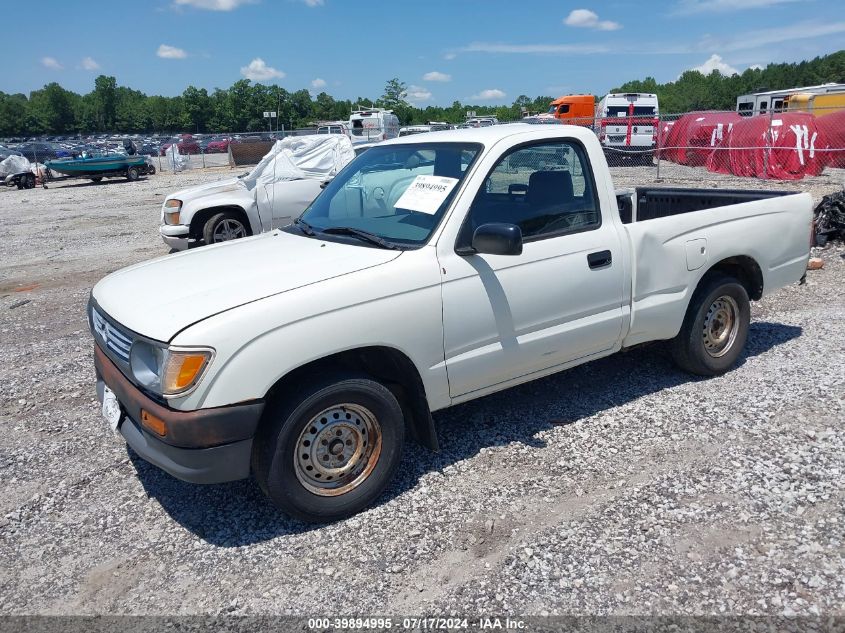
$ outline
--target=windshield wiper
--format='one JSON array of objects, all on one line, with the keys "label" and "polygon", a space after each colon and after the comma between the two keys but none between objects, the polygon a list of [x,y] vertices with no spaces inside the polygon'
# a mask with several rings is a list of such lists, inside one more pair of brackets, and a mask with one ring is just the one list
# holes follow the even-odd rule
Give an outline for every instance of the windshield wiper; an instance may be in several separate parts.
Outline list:
[{"label": "windshield wiper", "polygon": [[319,229],[321,233],[329,234],[348,235],[353,236],[376,245],[382,248],[396,250],[402,250],[402,248],[397,244],[384,239],[370,232],[356,228],[340,226],[336,226],[323,229]]},{"label": "windshield wiper", "polygon": [[296,218],[293,222],[304,234],[308,236],[312,236],[316,235],[315,231],[312,226],[300,218]]}]

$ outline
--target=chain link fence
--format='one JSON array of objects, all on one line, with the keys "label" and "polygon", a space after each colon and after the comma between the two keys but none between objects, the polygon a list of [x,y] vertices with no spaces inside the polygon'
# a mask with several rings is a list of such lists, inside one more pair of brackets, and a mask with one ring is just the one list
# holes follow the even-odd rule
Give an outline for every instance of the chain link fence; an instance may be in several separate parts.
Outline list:
[{"label": "chain link fence", "polygon": [[[303,128],[291,131],[267,133],[239,133],[188,135],[162,143],[156,147],[152,144],[144,144],[141,152],[148,155],[159,172],[165,173],[184,172],[198,169],[247,167],[257,164],[269,151],[275,141],[290,136],[316,134],[317,128]],[[179,154],[170,149],[174,144]]]},{"label": "chain link fence", "polygon": [[[663,114],[655,116],[625,115],[569,121],[543,117],[529,117],[526,121],[549,124],[574,123],[592,130],[598,137],[614,177],[643,182],[686,182],[709,179],[711,174],[776,181],[798,180],[845,168],[845,98],[842,105],[814,107],[812,103],[803,104],[804,110],[772,110],[746,117],[734,111],[703,111]],[[276,140],[291,135],[315,134],[318,129],[311,127],[289,131],[271,132],[231,132],[172,136],[130,137],[138,153],[146,155],[150,164],[160,173],[179,173],[214,168],[221,170],[252,166],[259,162]],[[66,144],[38,142],[20,144],[19,151],[32,162],[42,163],[47,160],[86,153],[123,151],[123,137],[115,135],[108,138],[86,139]]]}]

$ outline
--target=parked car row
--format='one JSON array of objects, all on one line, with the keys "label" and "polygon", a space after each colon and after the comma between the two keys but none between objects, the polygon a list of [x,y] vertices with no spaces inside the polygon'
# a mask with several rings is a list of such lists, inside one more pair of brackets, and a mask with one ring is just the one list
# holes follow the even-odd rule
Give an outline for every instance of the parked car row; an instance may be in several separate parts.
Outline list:
[{"label": "parked car row", "polygon": [[29,161],[41,163],[59,158],[79,156],[85,153],[103,152],[108,153],[123,152],[127,140],[132,142],[138,154],[149,156],[165,156],[166,150],[175,144],[181,154],[226,153],[230,144],[269,141],[276,141],[277,135],[268,133],[257,133],[253,134],[207,134],[201,135],[183,134],[176,136],[104,135],[93,136],[32,138],[28,139],[13,138],[5,140],[0,147],[0,161],[11,153],[15,153],[25,156]]}]

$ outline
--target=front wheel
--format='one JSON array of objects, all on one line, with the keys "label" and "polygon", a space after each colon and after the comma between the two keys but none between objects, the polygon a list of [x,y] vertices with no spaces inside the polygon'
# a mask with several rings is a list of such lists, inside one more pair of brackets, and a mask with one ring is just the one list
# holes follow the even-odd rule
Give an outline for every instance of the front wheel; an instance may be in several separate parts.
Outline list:
[{"label": "front wheel", "polygon": [[245,237],[250,234],[249,233],[243,219],[239,214],[231,212],[223,212],[213,215],[205,224],[203,230],[203,237],[206,244],[211,244],[223,242]]},{"label": "front wheel", "polygon": [[674,361],[683,369],[697,375],[712,376],[723,374],[733,366],[744,348],[750,323],[750,302],[745,288],[734,278],[723,275],[714,275],[704,281],[694,294],[688,309],[680,333],[669,343]]},{"label": "front wheel", "polygon": [[367,376],[350,376],[313,382],[289,392],[269,404],[253,448],[253,471],[260,486],[276,506],[293,517],[310,522],[334,521],[354,514],[369,506],[383,491],[392,478],[400,462],[404,440],[404,420],[401,407],[392,392],[380,383]]},{"label": "front wheel", "polygon": [[126,176],[129,181],[137,181],[140,176],[140,172],[138,168],[134,166],[127,168]]}]

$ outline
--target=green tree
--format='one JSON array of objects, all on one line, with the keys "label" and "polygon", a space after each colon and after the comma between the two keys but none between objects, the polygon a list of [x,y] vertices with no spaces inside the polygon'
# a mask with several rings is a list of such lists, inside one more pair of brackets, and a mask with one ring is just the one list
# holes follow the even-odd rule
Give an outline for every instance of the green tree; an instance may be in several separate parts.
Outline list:
[{"label": "green tree", "polygon": [[63,133],[74,129],[76,102],[78,96],[63,89],[58,83],[52,82],[42,89],[31,92],[28,106],[31,118],[39,133],[52,132]]},{"label": "green tree", "polygon": [[388,109],[396,109],[402,107],[410,107],[410,104],[406,101],[407,93],[407,84],[394,77],[386,82],[384,92],[379,101],[379,105]]},{"label": "green tree", "polygon": [[193,86],[189,86],[182,94],[182,104],[181,121],[183,128],[195,132],[206,131],[208,122],[212,115],[213,111],[212,103],[207,91],[205,88],[199,89]]},{"label": "green tree", "polygon": [[24,133],[26,129],[28,101],[25,95],[21,94],[8,95],[4,93],[0,93],[0,135],[5,136],[12,136]]},{"label": "green tree", "polygon": [[113,130],[116,116],[117,97],[116,78],[112,76],[99,75],[95,80],[95,87],[93,93],[93,99],[96,109],[97,122],[100,130],[105,131]]}]

